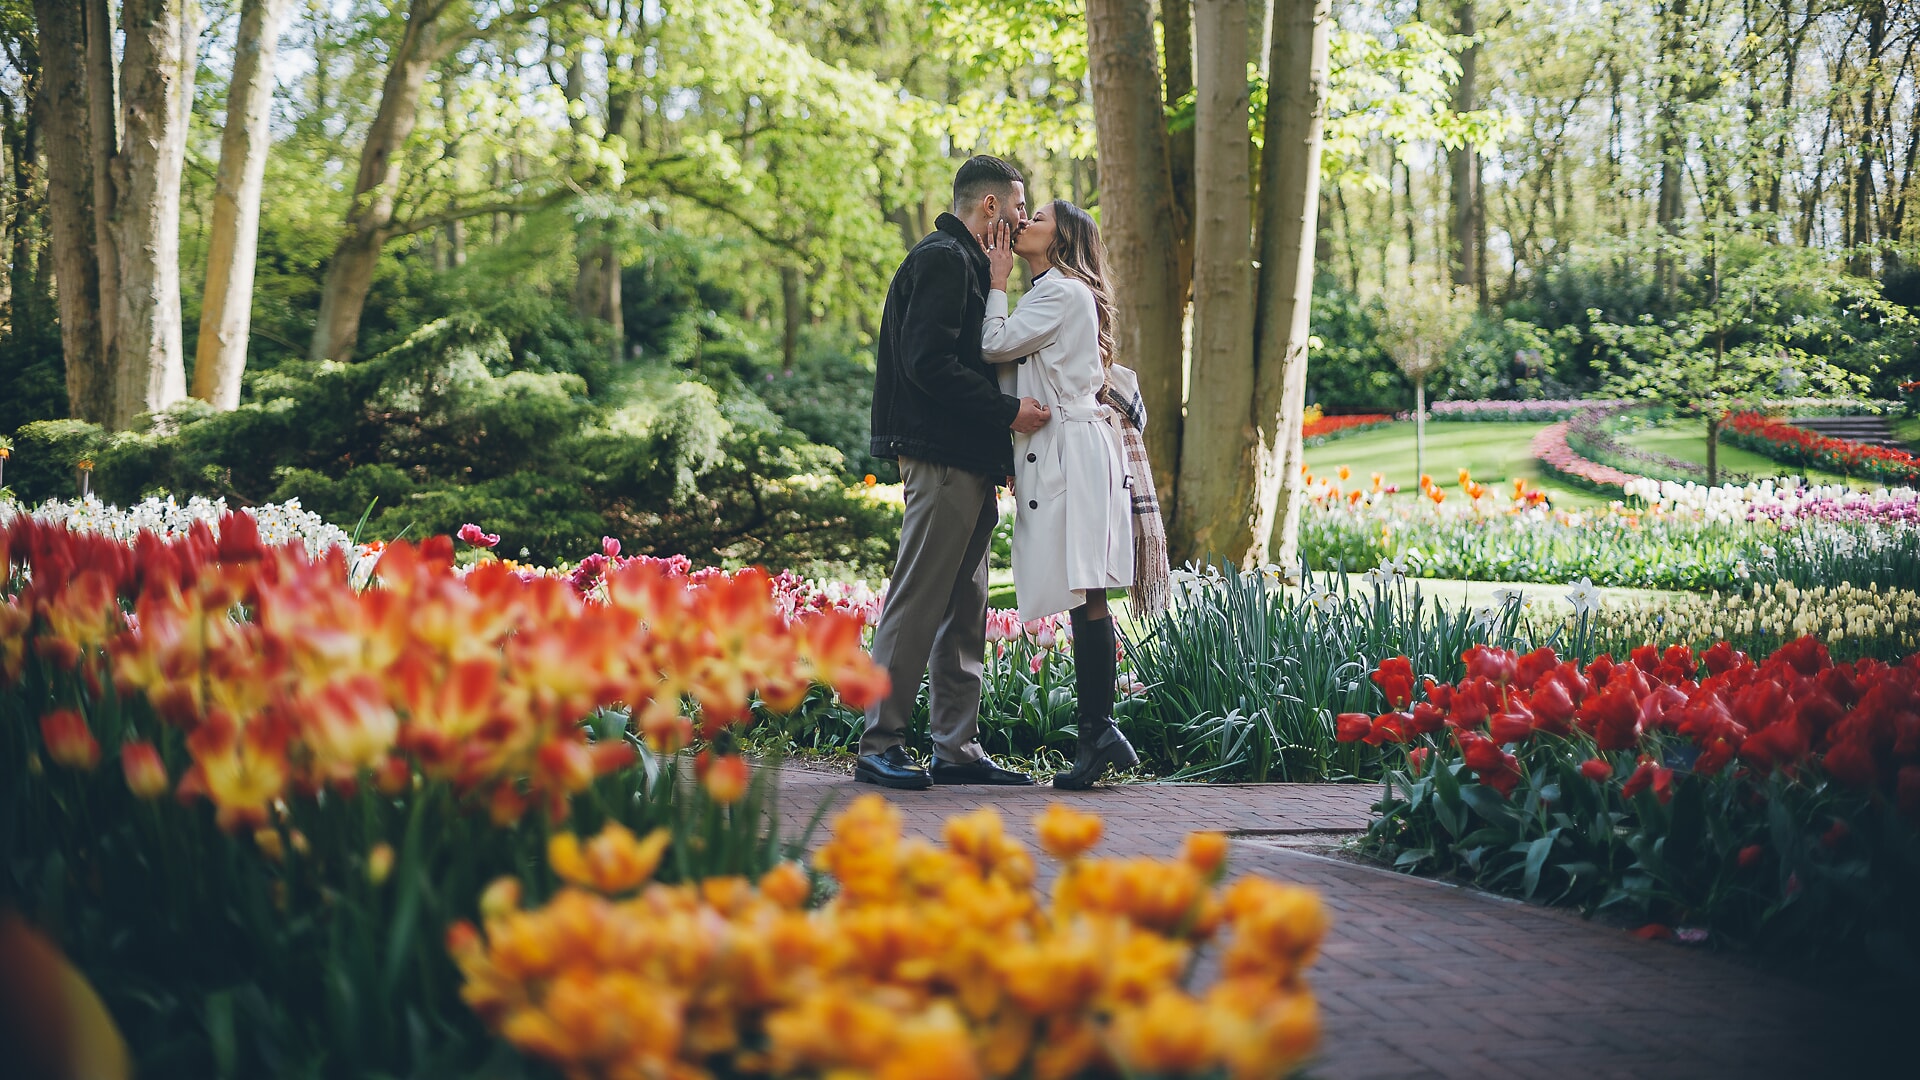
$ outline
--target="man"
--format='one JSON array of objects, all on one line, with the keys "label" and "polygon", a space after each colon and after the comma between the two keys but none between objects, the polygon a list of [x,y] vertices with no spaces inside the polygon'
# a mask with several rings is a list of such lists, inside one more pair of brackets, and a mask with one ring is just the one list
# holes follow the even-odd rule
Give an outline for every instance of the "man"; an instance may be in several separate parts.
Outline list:
[{"label": "man", "polygon": [[[905,512],[897,563],[874,642],[873,657],[892,677],[889,695],[869,709],[855,774],[857,780],[899,789],[923,789],[935,783],[1029,785],[1032,777],[1000,767],[984,751],[977,739],[985,640],[989,542],[997,521],[996,482],[1014,471],[1009,430],[1030,433],[1047,424],[1051,414],[1034,399],[1005,396],[980,353],[990,262],[982,244],[990,225],[1020,226],[1026,209],[1022,174],[1001,159],[978,155],[961,165],[954,182],[953,212],[939,215],[935,230],[911,251],[890,283],[878,344],[871,450],[873,456],[897,459],[905,491]],[[921,681],[930,668],[932,769],[922,769],[903,747]]]}]

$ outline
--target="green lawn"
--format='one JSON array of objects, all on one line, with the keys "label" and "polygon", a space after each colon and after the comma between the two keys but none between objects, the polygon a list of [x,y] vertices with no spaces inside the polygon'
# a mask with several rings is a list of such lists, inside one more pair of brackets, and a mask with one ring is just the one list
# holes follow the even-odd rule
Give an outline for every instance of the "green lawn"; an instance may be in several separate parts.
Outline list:
[{"label": "green lawn", "polygon": [[[1624,436],[1623,441],[1635,447],[1704,465],[1706,461],[1706,443],[1704,422],[1695,420],[1671,420]],[[1745,474],[1757,478],[1804,472],[1801,467],[1777,462],[1762,455],[1723,442],[1718,447],[1719,466],[1722,470]],[[1846,481],[1839,475],[1817,470],[1804,470],[1810,481],[1819,484],[1840,484]]]},{"label": "green lawn", "polygon": [[1892,426],[1895,437],[1904,443],[1910,448],[1920,448],[1920,416],[1892,421]]},{"label": "green lawn", "polygon": [[[1609,500],[1593,493],[1564,485],[1545,477],[1528,450],[1532,439],[1545,425],[1537,422],[1491,422],[1429,421],[1426,426],[1424,470],[1446,489],[1457,491],[1456,471],[1466,466],[1480,482],[1507,484],[1514,477],[1524,477],[1529,485],[1547,491],[1557,506],[1595,506]],[[1350,467],[1353,478],[1348,484],[1365,484],[1373,471],[1380,471],[1388,483],[1398,483],[1403,493],[1417,493],[1419,471],[1415,464],[1415,424],[1401,421],[1307,449],[1304,458],[1315,476],[1332,475],[1341,464]]]}]

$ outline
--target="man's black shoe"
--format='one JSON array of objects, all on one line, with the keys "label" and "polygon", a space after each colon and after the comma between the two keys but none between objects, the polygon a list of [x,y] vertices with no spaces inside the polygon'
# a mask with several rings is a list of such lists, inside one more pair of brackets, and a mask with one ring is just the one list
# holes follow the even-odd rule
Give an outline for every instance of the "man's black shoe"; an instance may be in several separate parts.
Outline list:
[{"label": "man's black shoe", "polygon": [[961,785],[1032,786],[1035,782],[1031,776],[1001,767],[988,756],[973,762],[962,764],[949,763],[936,757],[931,768],[932,782],[942,785]]},{"label": "man's black shoe", "polygon": [[854,773],[855,781],[903,790],[919,790],[931,787],[934,781],[925,770],[916,764],[901,746],[895,746],[877,754],[861,755],[857,760]]}]

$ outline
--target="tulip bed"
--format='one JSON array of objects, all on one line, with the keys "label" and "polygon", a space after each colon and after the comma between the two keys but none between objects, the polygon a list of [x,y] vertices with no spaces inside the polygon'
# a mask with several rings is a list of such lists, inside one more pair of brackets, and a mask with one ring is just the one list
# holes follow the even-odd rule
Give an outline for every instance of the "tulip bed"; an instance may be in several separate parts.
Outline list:
[{"label": "tulip bed", "polygon": [[[1227,844],[1221,834],[1194,833],[1177,860],[1088,858],[1101,833],[1101,819],[1054,803],[1035,823],[1041,844],[1062,866],[1049,903],[1035,893],[1035,861],[990,808],[948,819],[942,845],[902,838],[900,813],[872,794],[854,801],[814,859],[838,887],[833,899],[808,912],[811,882],[794,862],[774,867],[755,885],[735,876],[676,886],[649,881],[659,848],[613,825],[583,846],[573,835],[556,836],[551,866],[566,884],[543,903],[525,907],[521,881],[504,877],[480,901],[483,927],[458,923],[448,936],[463,977],[462,996],[507,1042],[577,1078],[746,1076],[935,1078],[1205,1076],[1251,1080],[1287,1075],[1312,1052],[1318,1037],[1317,1006],[1303,979],[1328,919],[1315,893],[1247,876],[1219,890]],[[1199,996],[1183,988],[1199,948],[1220,940],[1220,980]]]},{"label": "tulip bed", "polygon": [[1722,642],[1701,654],[1683,646],[1636,648],[1624,663],[1603,654],[1583,665],[1543,647],[1527,653],[1479,645],[1463,654],[1466,676],[1454,682],[1423,678],[1405,657],[1382,662],[1371,675],[1389,711],[1338,717],[1339,739],[1378,748],[1386,767],[1385,790],[1366,841],[1371,850],[1403,870],[1455,875],[1523,897],[1617,912],[1657,936],[1700,932],[1835,959],[1871,958],[1910,976],[1920,933],[1920,654],[1895,664],[1872,660],[1836,664],[1817,640],[1802,637],[1757,660]]},{"label": "tulip bed", "polygon": [[1898,484],[1920,484],[1920,457],[1902,450],[1828,436],[1758,413],[1752,411],[1733,413],[1724,420],[1721,437],[1731,443],[1783,462],[1832,471],[1847,476],[1862,476]]},{"label": "tulip bed", "polygon": [[[1250,878],[1218,891],[1225,838],[1198,835],[1180,861],[1085,859],[1100,823],[1061,808],[1041,823],[1042,844],[1065,863],[1050,907],[1033,894],[1034,862],[989,813],[953,821],[943,849],[899,839],[897,818],[877,799],[849,811],[809,875],[771,813],[770,772],[752,773],[738,748],[746,726],[822,708],[857,712],[887,685],[861,646],[874,597],[785,575],[693,570],[684,559],[621,558],[616,542],[560,573],[484,557],[459,570],[450,538],[347,548],[329,534],[261,533],[275,512],[213,515],[200,507],[137,532],[101,527],[115,516],[0,519],[0,903],[27,913],[98,989],[143,1075],[532,1075],[815,1076],[1272,1076],[1292,1069],[1317,1040],[1316,1008],[1301,979],[1326,922],[1313,895]],[[1219,940],[1223,978],[1201,995],[1186,991],[1196,950]],[[462,537],[483,549],[497,540],[476,527]]]},{"label": "tulip bed", "polygon": [[1836,488],[1777,487],[1770,482],[1710,488],[1638,479],[1626,483],[1631,500],[1591,510],[1564,511],[1544,504],[1536,492],[1518,488],[1512,496],[1468,478],[1450,498],[1431,480],[1422,483],[1422,500],[1393,499],[1384,491],[1362,488],[1346,492],[1325,481],[1308,486],[1314,504],[1302,518],[1301,552],[1312,569],[1359,569],[1390,559],[1419,575],[1476,580],[1565,582],[1587,577],[1602,585],[1696,591],[1743,590],[1755,581],[1786,580],[1802,588],[1844,584],[1920,591],[1920,495],[1910,488],[1858,493]]}]

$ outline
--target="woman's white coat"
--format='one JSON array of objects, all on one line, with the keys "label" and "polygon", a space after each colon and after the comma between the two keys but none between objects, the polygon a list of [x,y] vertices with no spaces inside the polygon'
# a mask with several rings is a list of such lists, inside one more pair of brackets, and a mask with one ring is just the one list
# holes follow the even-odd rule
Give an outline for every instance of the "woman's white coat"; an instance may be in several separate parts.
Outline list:
[{"label": "woman's white coat", "polygon": [[1112,410],[1097,399],[1107,376],[1099,352],[1097,307],[1089,287],[1055,269],[1037,279],[1010,316],[1006,292],[996,289],[989,294],[983,331],[983,358],[1000,366],[1000,382],[1005,393],[1034,398],[1052,411],[1052,421],[1030,435],[1014,434],[1016,518],[1011,548],[1020,619],[1030,622],[1083,604],[1086,591],[1129,587],[1133,582],[1133,534],[1125,458]]}]

